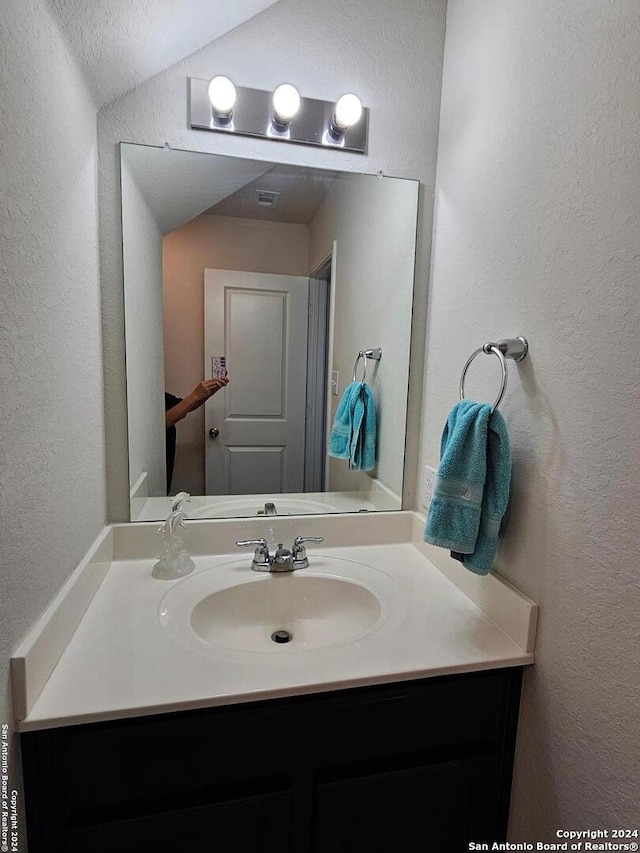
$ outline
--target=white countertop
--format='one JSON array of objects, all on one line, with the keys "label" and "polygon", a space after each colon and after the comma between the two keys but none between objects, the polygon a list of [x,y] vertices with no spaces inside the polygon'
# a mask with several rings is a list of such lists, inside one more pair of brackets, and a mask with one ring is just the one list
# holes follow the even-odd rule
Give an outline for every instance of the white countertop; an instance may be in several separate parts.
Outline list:
[{"label": "white countertop", "polygon": [[[161,602],[171,588],[186,581],[158,581],[150,575],[155,558],[117,558],[96,563],[102,567],[91,600],[47,678],[40,676],[44,686],[30,687],[31,698],[25,701],[17,726],[23,731],[140,715],[190,709],[447,674],[532,664],[536,605],[504,581],[490,580],[500,586],[490,600],[499,607],[501,595],[520,596],[520,614],[530,622],[511,632],[508,618],[501,628],[492,612],[491,617],[425,556],[423,545],[409,541],[327,548],[321,545],[309,550],[310,571],[321,573],[328,557],[365,563],[394,580],[395,599],[387,617],[370,632],[351,642],[298,651],[284,644],[268,654],[223,651],[200,640],[186,644],[173,638],[159,618]],[[195,556],[196,572],[222,573],[232,567],[235,577],[251,579],[251,554],[234,552]],[[24,676],[43,645],[42,636],[52,629],[45,618],[17,654],[13,678]],[[237,537],[240,526],[224,534]],[[340,524],[358,524],[361,519],[353,518]],[[87,576],[86,564],[76,577]],[[403,528],[417,527],[410,519]],[[398,529],[388,538],[398,540]],[[58,600],[57,612],[64,608]]]}]

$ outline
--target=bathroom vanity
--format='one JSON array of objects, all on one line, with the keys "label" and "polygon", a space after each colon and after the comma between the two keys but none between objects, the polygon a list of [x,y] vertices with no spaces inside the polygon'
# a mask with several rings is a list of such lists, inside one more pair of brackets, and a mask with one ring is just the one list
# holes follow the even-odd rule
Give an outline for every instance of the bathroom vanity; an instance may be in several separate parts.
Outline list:
[{"label": "bathroom vanity", "polygon": [[[116,525],[109,528],[16,653],[13,670],[25,772],[27,820],[31,853],[125,851],[201,851],[213,849],[311,851],[467,850],[469,841],[505,838],[522,670],[532,662],[537,606],[499,576],[474,577],[443,552],[421,542],[423,519],[410,511],[364,516],[188,521],[184,540],[196,563],[196,571],[181,581],[157,581],[150,575],[158,546],[156,525]],[[309,568],[282,576],[251,572],[251,553],[237,552],[235,540],[257,538],[263,534],[288,543],[295,535],[324,536],[324,543],[308,547]],[[271,641],[279,629],[290,632],[290,644]]]},{"label": "bathroom vanity", "polygon": [[40,731],[23,735],[30,853],[139,853],[144,850],[172,853],[199,853],[213,849],[281,853],[357,851],[468,850],[468,840],[487,841],[505,839],[520,688],[520,669],[505,669],[170,714]]}]

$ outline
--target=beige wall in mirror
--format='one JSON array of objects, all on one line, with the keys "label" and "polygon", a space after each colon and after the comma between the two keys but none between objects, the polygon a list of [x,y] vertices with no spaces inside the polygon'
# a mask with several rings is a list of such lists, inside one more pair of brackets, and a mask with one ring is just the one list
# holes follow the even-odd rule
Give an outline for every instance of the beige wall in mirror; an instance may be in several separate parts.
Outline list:
[{"label": "beige wall in mirror", "polygon": [[[131,520],[164,519],[177,492],[190,492],[188,515],[195,518],[401,509],[418,195],[418,181],[317,169],[201,153],[125,144],[121,145],[121,173]],[[366,361],[366,383],[372,394],[376,419],[375,468],[365,471],[352,470],[348,461],[328,456],[329,436],[340,400],[352,381],[357,352],[380,347],[382,359]],[[201,405],[184,414],[200,382],[211,379],[211,355],[226,355],[229,382]],[[165,410],[175,399],[183,400],[174,430],[167,429]],[[360,381],[365,364],[362,358],[356,373]]]}]

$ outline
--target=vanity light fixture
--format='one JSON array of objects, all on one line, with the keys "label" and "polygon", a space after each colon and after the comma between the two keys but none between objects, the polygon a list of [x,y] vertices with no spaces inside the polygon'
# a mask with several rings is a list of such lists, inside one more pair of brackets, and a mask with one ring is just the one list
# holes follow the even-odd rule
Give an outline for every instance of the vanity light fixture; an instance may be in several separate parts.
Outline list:
[{"label": "vanity light fixture", "polygon": [[237,95],[236,88],[231,80],[227,77],[219,75],[209,81],[207,93],[211,104],[213,119],[222,124],[227,124],[231,121],[233,113],[233,108],[235,104]]},{"label": "vanity light fixture", "polygon": [[346,131],[357,124],[360,120],[362,116],[363,110],[362,102],[358,96],[352,93],[348,93],[340,97],[337,102],[335,111],[329,123],[329,132],[330,136],[337,140],[341,139]]},{"label": "vanity light fixture", "polygon": [[273,117],[272,121],[275,129],[281,132],[286,131],[289,127],[293,118],[297,115],[300,109],[301,99],[298,91],[293,85],[286,83],[278,86],[274,92],[273,99]]},{"label": "vanity light fixture", "polygon": [[263,138],[331,148],[358,153],[367,153],[368,112],[357,95],[348,93],[335,102],[302,97],[294,85],[287,83],[281,84],[272,92],[234,85],[230,79],[220,74],[209,81],[195,78],[189,78],[189,126],[194,129]]}]

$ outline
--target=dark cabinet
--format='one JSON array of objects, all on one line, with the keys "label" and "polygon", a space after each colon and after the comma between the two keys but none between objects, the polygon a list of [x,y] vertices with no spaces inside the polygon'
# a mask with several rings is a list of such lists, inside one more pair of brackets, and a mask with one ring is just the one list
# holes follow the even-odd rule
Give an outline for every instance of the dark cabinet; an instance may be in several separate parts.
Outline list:
[{"label": "dark cabinet", "polygon": [[423,766],[341,781],[318,786],[316,812],[317,817],[315,850],[319,853],[346,853],[361,850],[370,853],[386,853],[397,850],[435,851],[468,850],[469,839],[492,838],[495,831],[496,787],[499,767],[496,759],[482,757]]},{"label": "dark cabinet", "polygon": [[70,828],[64,834],[64,846],[45,847],[41,849],[63,849],[69,853],[141,853],[148,850],[159,853],[209,853],[213,850],[287,852],[292,850],[290,843],[290,797],[284,794],[267,794],[261,796],[154,814],[95,825]]},{"label": "dark cabinet", "polygon": [[505,669],[230,706],[40,731],[22,735],[29,853],[125,853],[227,850],[320,853],[432,850],[442,853],[468,850],[468,842],[505,839],[521,676],[521,669]]}]

